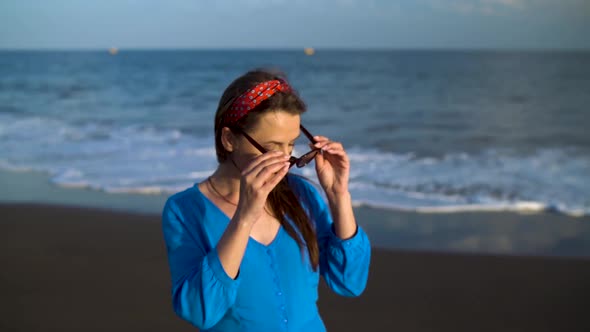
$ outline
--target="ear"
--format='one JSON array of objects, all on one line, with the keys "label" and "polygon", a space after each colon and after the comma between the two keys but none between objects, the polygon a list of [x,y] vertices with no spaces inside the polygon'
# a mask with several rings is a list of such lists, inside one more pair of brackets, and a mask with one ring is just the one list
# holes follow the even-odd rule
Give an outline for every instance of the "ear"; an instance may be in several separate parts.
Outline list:
[{"label": "ear", "polygon": [[236,137],[231,130],[227,127],[223,127],[222,129],[221,136],[221,142],[227,152],[233,152],[237,147],[238,146]]}]

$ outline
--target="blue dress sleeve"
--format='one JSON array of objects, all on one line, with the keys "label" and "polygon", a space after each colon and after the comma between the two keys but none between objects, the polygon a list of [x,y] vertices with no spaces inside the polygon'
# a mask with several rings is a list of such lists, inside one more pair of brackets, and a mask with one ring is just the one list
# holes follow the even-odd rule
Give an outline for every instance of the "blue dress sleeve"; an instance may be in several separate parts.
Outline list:
[{"label": "blue dress sleeve", "polygon": [[365,289],[368,277],[371,253],[371,246],[367,235],[359,224],[355,233],[350,239],[341,239],[335,234],[333,221],[329,207],[316,188],[305,182],[306,191],[309,198],[310,214],[315,222],[320,255],[320,272],[329,287],[336,293],[343,296],[352,297],[359,296]]},{"label": "blue dress sleeve", "polygon": [[177,315],[200,329],[207,329],[217,324],[235,302],[238,288],[241,279],[239,275],[234,279],[227,275],[219,259],[217,251],[213,248],[207,251],[203,241],[199,241],[194,232],[189,230],[188,223],[183,217],[177,205],[174,200],[168,198],[162,213],[162,226],[167,252],[172,284],[172,303],[174,311]]}]

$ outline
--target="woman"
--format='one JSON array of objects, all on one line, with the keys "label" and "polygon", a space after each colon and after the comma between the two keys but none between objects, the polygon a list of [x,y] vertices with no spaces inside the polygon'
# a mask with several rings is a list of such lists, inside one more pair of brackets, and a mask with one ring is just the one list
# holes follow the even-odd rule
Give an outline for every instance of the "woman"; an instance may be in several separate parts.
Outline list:
[{"label": "woman", "polygon": [[[300,114],[306,111],[305,104],[287,82],[283,75],[262,70],[247,72],[230,84],[222,95],[215,117],[215,145],[219,166],[208,179],[168,198],[162,214],[163,228],[172,280],[172,303],[176,314],[204,331],[326,331],[316,306],[318,282],[321,274],[332,291],[344,296],[358,296],[363,292],[367,280],[370,258],[370,243],[364,231],[355,221],[348,188],[349,160],[341,144],[322,136],[312,136],[300,123]],[[312,158],[322,188],[328,200],[328,205],[313,185],[305,178],[287,173],[292,166],[304,167]],[[311,151],[300,158],[291,157],[295,139],[300,135],[300,129],[309,138]]]}]

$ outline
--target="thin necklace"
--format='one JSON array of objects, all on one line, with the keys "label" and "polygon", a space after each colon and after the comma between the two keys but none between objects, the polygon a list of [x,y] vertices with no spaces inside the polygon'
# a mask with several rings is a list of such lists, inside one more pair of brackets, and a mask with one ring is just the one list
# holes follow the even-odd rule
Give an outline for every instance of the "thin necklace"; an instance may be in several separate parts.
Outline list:
[{"label": "thin necklace", "polygon": [[214,192],[220,197],[227,202],[235,206],[237,206],[237,203],[234,203],[229,200],[218,191],[213,184],[213,183],[210,176],[207,179],[207,181],[210,185]]},{"label": "thin necklace", "polygon": [[[207,179],[207,183],[210,185],[214,192],[224,200],[232,205],[237,206],[237,204],[230,201],[226,198],[217,190],[213,184],[210,175]],[[264,209],[267,214],[273,217],[275,216],[269,212],[266,207]]]}]

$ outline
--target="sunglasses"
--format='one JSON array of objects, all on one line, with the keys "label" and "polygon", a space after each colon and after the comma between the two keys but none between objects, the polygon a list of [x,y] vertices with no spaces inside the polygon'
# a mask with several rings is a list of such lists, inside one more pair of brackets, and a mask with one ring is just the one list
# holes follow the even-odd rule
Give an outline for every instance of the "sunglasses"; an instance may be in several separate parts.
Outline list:
[{"label": "sunglasses", "polygon": [[[299,168],[303,167],[310,163],[316,156],[320,152],[320,148],[315,148],[310,151],[297,158],[298,157],[291,156],[289,160],[290,164],[289,168],[295,165]],[[241,133],[248,141],[262,153],[269,152],[257,142],[240,128],[234,126],[234,129]],[[302,125],[300,125],[300,128],[305,135],[311,142],[315,144],[316,142],[310,132]]]}]

